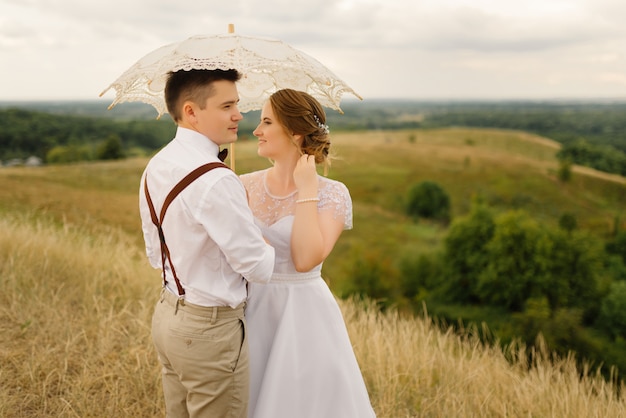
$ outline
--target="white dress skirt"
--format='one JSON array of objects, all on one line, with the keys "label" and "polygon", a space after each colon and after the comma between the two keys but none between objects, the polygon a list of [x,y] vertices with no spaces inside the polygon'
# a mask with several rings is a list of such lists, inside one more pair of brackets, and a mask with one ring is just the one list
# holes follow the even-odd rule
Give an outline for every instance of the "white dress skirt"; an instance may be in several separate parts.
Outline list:
[{"label": "white dress skirt", "polygon": [[[273,196],[266,190],[265,170],[242,176],[257,223],[261,228],[265,237],[276,250],[275,274],[269,284],[249,283],[246,315],[250,357],[250,385],[249,418],[366,418],[375,417],[364,380],[355,356],[342,314],[335,298],[321,275],[321,265],[306,273],[297,273],[291,259],[290,243],[295,201],[294,195],[279,197]],[[346,230],[352,226],[352,206],[347,188],[341,183],[320,176],[318,210],[333,210],[336,216],[342,216]]]}]

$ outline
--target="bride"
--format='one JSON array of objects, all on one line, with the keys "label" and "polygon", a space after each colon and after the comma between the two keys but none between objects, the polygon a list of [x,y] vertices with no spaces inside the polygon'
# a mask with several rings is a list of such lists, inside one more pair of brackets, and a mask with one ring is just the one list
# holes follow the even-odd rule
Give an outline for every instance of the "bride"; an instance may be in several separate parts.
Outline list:
[{"label": "bride", "polygon": [[316,99],[304,92],[286,89],[275,92],[263,107],[260,123],[253,133],[258,137],[258,154],[273,161],[272,168],[241,175],[255,220],[266,239],[276,250],[276,259],[272,279],[268,284],[249,283],[246,313],[250,355],[250,389],[249,418],[360,418],[375,417],[366,387],[355,356],[341,312],[334,296],[321,276],[322,263],[330,253],[343,230],[352,228],[352,204],[349,192],[343,183],[317,175],[316,164],[328,164],[330,143],[324,110]]}]

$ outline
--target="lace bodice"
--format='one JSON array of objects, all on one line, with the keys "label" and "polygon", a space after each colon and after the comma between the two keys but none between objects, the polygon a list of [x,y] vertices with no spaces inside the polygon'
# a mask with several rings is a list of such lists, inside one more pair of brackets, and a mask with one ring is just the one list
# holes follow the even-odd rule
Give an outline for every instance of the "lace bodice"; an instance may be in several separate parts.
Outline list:
[{"label": "lace bodice", "polygon": [[[297,191],[285,196],[275,196],[270,193],[266,185],[267,169],[240,176],[247,191],[250,206],[255,217],[268,227],[285,217],[294,214]],[[344,184],[319,175],[318,208],[319,212],[331,210],[335,219],[342,219],[344,223],[344,229],[352,229],[352,203],[348,190]]]},{"label": "lace bodice", "polygon": [[[275,196],[270,193],[266,184],[267,169],[250,173],[240,176],[247,191],[249,203],[257,224],[261,229],[264,236],[276,250],[275,273],[288,274],[297,274],[291,259],[290,242],[297,195],[297,190],[286,196]],[[344,225],[344,229],[352,229],[352,201],[347,187],[343,183],[319,175],[319,183],[318,196],[320,200],[317,204],[318,212],[332,211],[334,219],[341,220]],[[321,270],[321,265],[315,269]]]}]

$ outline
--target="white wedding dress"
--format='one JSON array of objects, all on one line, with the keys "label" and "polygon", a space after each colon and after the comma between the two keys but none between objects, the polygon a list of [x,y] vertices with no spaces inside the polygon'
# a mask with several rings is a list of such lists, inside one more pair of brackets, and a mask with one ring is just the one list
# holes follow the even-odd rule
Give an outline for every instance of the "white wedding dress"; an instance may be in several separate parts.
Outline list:
[{"label": "white wedding dress", "polygon": [[[296,193],[281,197],[271,195],[266,188],[266,169],[241,176],[248,193],[251,208],[264,236],[275,249],[276,259],[272,280],[269,284],[248,283],[249,294],[246,313],[250,355],[250,387],[249,418],[366,418],[375,417],[364,381],[354,354],[342,315],[334,296],[321,276],[321,263],[310,272],[300,273],[296,271],[291,257],[290,244]],[[348,190],[342,183],[319,176],[318,211],[333,211],[335,218],[343,220],[345,229],[352,228],[352,204]]]}]

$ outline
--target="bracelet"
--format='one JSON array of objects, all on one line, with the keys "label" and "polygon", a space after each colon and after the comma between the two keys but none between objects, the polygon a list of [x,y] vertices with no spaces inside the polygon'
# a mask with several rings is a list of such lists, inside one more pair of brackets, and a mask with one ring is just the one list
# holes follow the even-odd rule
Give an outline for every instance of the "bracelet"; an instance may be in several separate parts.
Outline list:
[{"label": "bracelet", "polygon": [[315,198],[310,198],[300,199],[296,200],[296,203],[316,202],[318,202],[321,200],[317,197],[313,197]]}]

